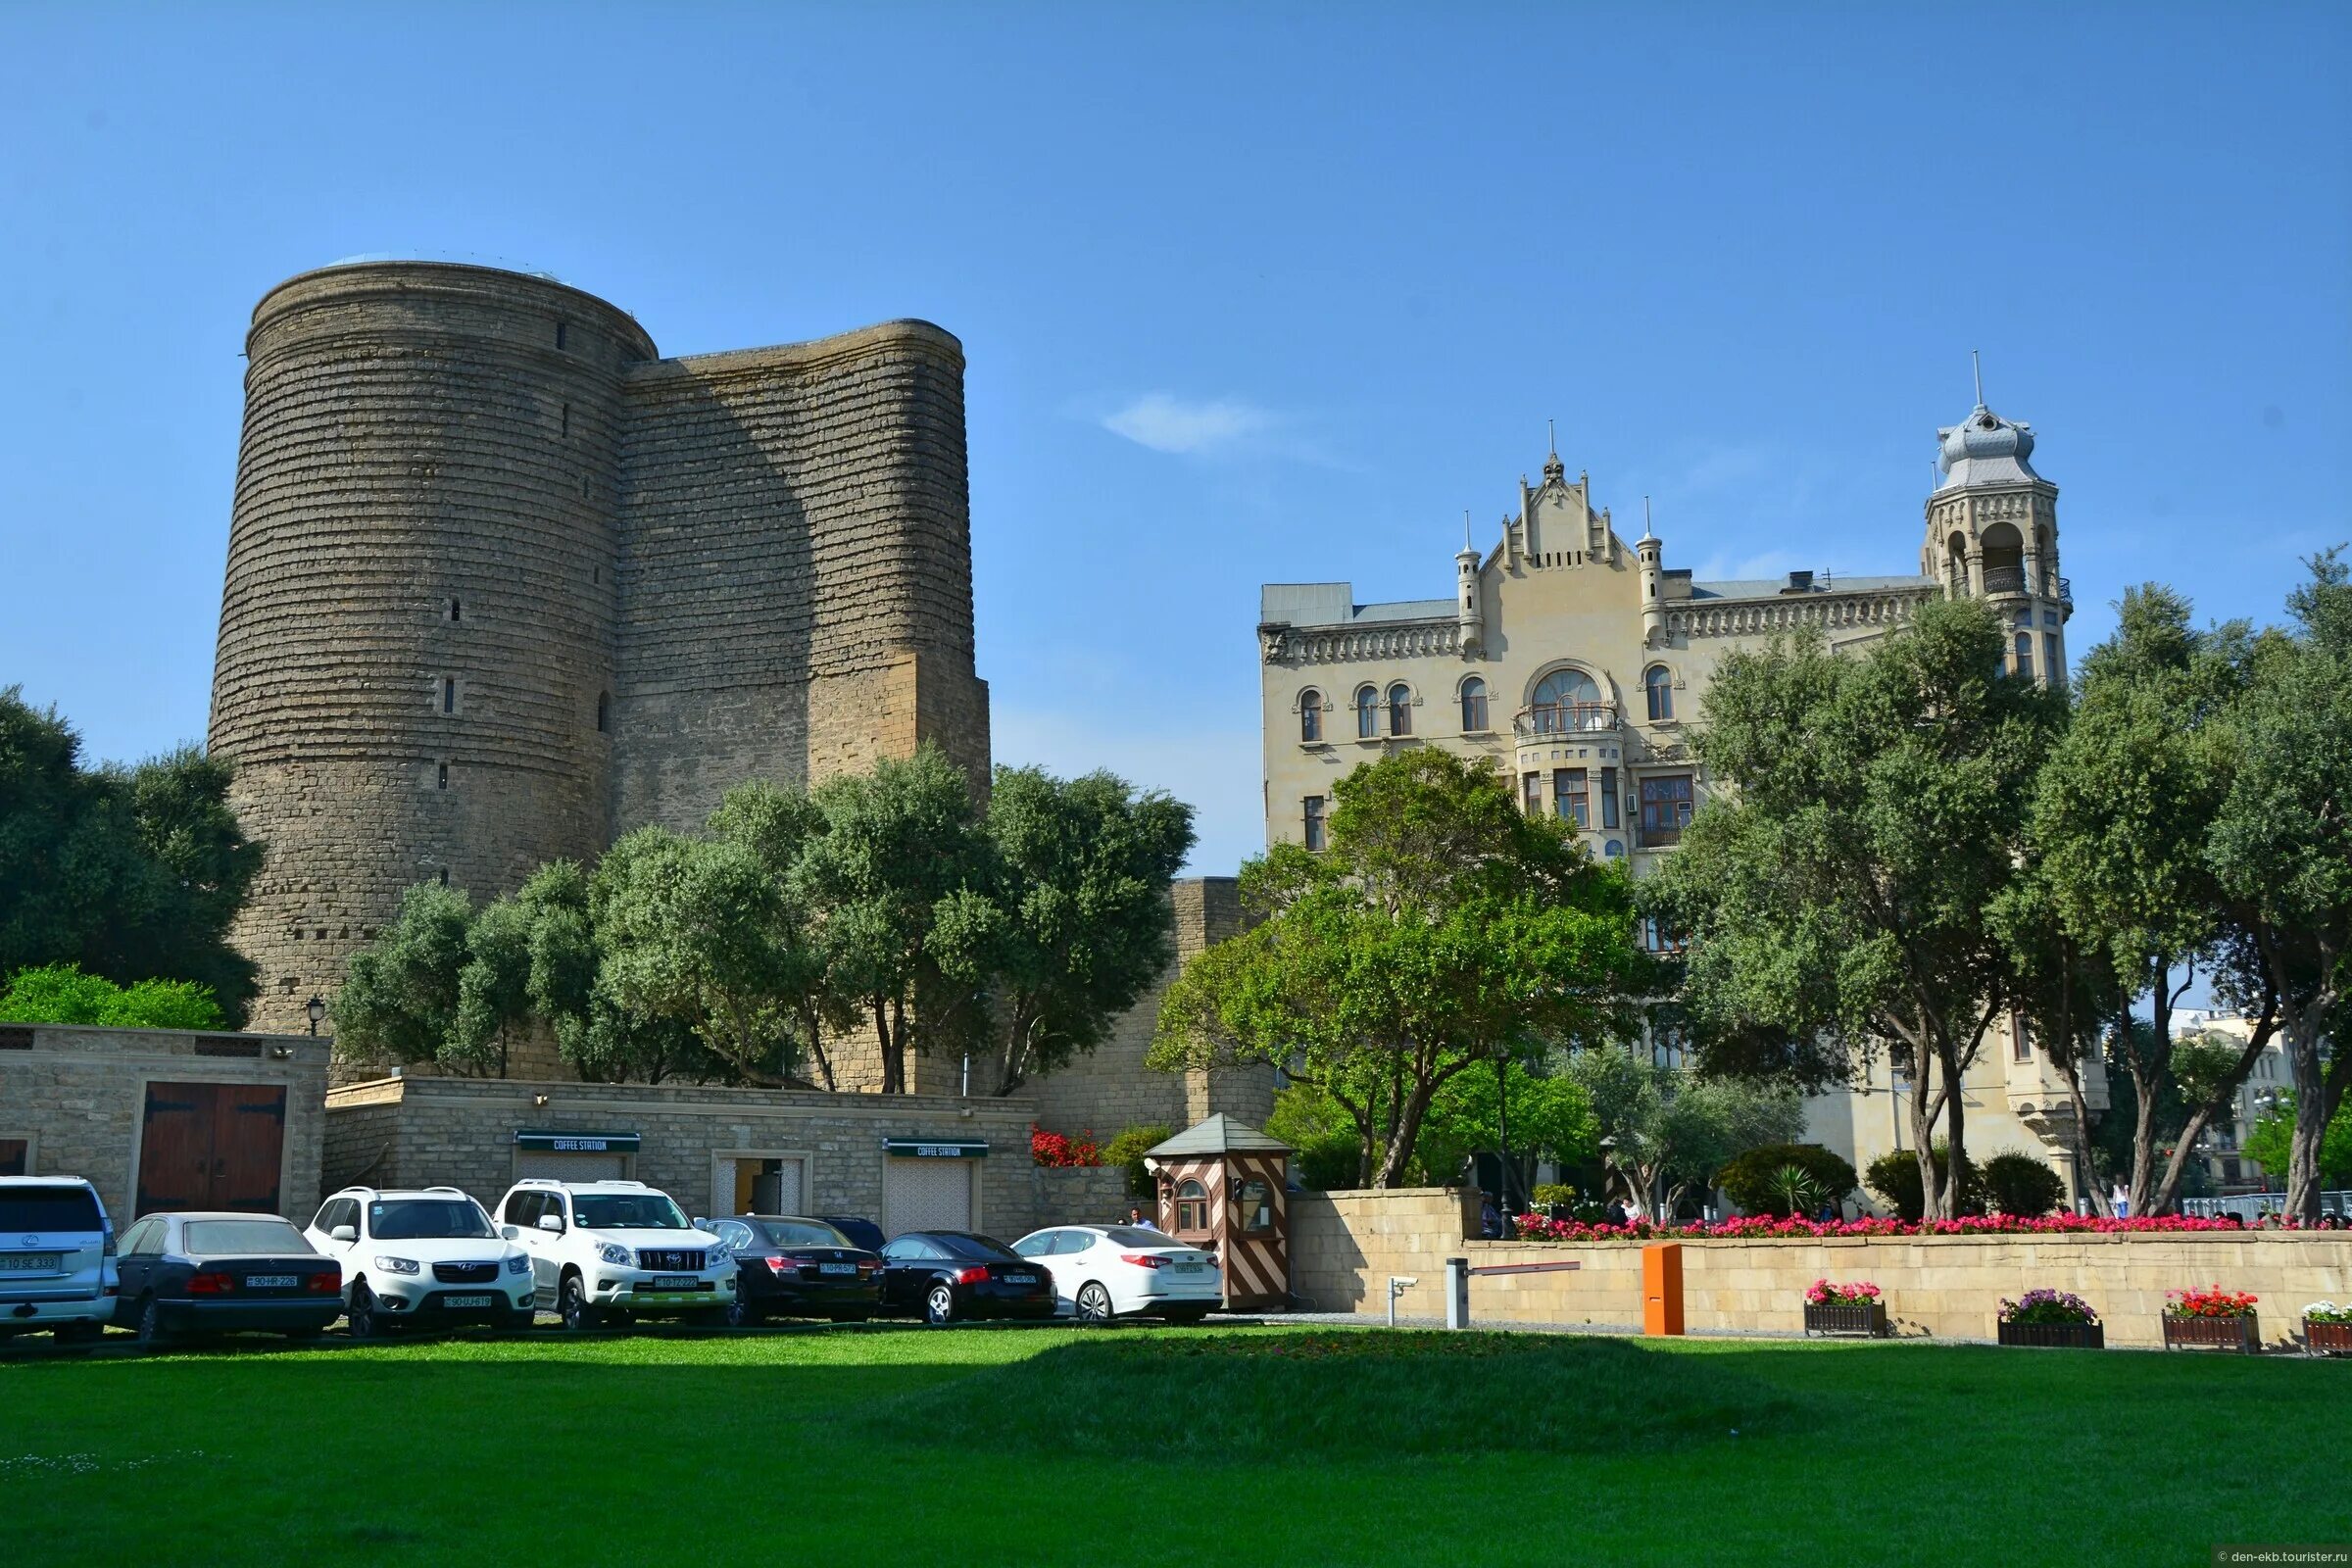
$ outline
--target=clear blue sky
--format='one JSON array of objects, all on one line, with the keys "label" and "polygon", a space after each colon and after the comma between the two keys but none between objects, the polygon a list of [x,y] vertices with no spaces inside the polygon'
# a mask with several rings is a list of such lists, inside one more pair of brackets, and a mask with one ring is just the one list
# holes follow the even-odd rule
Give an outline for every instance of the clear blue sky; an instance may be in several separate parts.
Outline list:
[{"label": "clear blue sky", "polygon": [[2212,615],[2275,616],[2303,553],[2352,535],[2352,6],[1310,7],[843,8],[41,7],[0,11],[0,285],[12,367],[0,386],[0,679],[63,709],[100,757],[135,758],[203,732],[239,421],[242,330],[255,298],[284,275],[356,252],[464,252],[545,269],[632,310],[667,353],[801,339],[902,315],[937,319],[966,343],[981,673],[993,683],[999,760],[1111,767],[1202,808],[1201,870],[1227,870],[1260,844],[1253,616],[1261,580],[1352,578],[1360,599],[1444,594],[1466,507],[1485,541],[1543,454],[1544,418],[1623,524],[1651,493],[1672,565],[1912,570],[1935,428],[1966,414],[1970,348],[1983,349],[1989,401],[2040,432],[2035,464],[2061,486],[2062,548],[2087,647],[2126,582],[2169,577]]}]

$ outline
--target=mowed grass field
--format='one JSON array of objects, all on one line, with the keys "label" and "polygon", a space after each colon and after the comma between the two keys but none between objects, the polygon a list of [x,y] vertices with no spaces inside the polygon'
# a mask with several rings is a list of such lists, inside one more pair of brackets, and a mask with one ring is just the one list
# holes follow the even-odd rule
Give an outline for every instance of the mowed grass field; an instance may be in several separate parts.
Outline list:
[{"label": "mowed grass field", "polygon": [[14,1563],[672,1562],[1267,1565],[1659,1563],[2205,1564],[2212,1543],[2352,1541],[2352,1364],[2180,1354],[1267,1328],[1120,1329],[1106,1331],[863,1329],[436,1343],[309,1350],[248,1348],[0,1362],[0,1535]]}]

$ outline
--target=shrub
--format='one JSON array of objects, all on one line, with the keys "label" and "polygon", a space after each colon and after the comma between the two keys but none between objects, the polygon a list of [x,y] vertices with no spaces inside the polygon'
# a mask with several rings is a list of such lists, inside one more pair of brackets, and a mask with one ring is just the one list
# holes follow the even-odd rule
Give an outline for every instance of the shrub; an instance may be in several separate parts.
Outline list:
[{"label": "shrub", "polygon": [[2246,1317],[2254,1314],[2259,1298],[2252,1294],[2225,1292],[2218,1285],[2207,1291],[2175,1291],[2169,1293],[2164,1315],[2177,1318]]},{"label": "shrub", "polygon": [[[1895,1149],[1872,1161],[1865,1180],[1871,1191],[1895,1209],[1900,1219],[1917,1223],[1924,1215],[1924,1197],[1915,1151]],[[1965,1215],[1983,1212],[1984,1178],[1981,1168],[1973,1164],[1965,1171],[1960,1194],[1959,1212]],[[1940,1184],[1949,1169],[1947,1147],[1941,1143],[1933,1146],[1933,1157]]]},{"label": "shrub", "polygon": [[1572,1185],[1563,1183],[1536,1184],[1530,1196],[1537,1208],[1549,1208],[1555,1206],[1574,1206],[1577,1200],[1577,1191]]},{"label": "shrub", "polygon": [[2077,1324],[2095,1325],[2100,1321],[2095,1311],[2077,1295],[2048,1289],[2029,1291],[2018,1300],[2002,1299],[1999,1311],[2000,1322],[2020,1324]]},{"label": "shrub", "polygon": [[[2051,1213],[2059,1207],[2065,1191],[2059,1174],[2043,1161],[2028,1153],[2009,1152],[1995,1155],[1982,1166],[1980,1174],[1986,1199],[1986,1211],[2032,1217]],[[1916,1162],[1912,1175],[1916,1184]]]},{"label": "shrub", "polygon": [[1173,1136],[1173,1129],[1163,1124],[1138,1124],[1124,1129],[1102,1148],[1101,1153],[1102,1164],[1123,1165],[1127,1168],[1127,1192],[1134,1198],[1153,1195],[1153,1182],[1144,1163],[1145,1154],[1152,1148]]},{"label": "shrub", "polygon": [[106,1027],[197,1030],[220,1030],[227,1024],[211,989],[191,982],[148,979],[123,987],[70,963],[21,970],[13,977],[0,1000],[0,1022],[90,1025]]},{"label": "shrub", "polygon": [[[1776,1144],[1752,1149],[1735,1157],[1718,1171],[1715,1184],[1745,1213],[1780,1216],[1794,1212],[1810,1215],[1824,1201],[1838,1203],[1856,1188],[1856,1173],[1848,1161],[1821,1146],[1805,1144]],[[1792,1189],[1782,1179],[1784,1172],[1793,1168],[1811,1189],[1809,1193]],[[1791,1201],[1811,1197],[1810,1205],[1792,1208]]]},{"label": "shrub", "polygon": [[1090,1131],[1069,1135],[1052,1132],[1033,1125],[1031,1134],[1033,1160],[1038,1165],[1057,1168],[1098,1167],[1104,1163],[1101,1150]]}]

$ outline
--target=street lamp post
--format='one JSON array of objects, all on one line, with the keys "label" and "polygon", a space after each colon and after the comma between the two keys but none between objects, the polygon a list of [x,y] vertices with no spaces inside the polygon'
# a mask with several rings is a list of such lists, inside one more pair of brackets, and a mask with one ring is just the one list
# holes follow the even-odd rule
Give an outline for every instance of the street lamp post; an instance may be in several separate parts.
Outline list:
[{"label": "street lamp post", "polygon": [[308,1034],[313,1037],[318,1036],[319,1023],[324,1019],[327,1009],[326,1004],[320,997],[314,995],[306,1004],[306,1012],[309,1023]]}]

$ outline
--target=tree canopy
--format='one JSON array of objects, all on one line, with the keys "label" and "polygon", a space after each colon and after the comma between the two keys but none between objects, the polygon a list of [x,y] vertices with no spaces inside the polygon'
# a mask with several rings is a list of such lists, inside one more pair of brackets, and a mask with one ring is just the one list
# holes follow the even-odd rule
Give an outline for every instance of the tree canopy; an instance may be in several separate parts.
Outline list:
[{"label": "tree canopy", "polygon": [[261,866],[263,847],[246,839],[227,805],[228,766],[190,747],[130,766],[84,767],[78,735],[53,710],[35,710],[14,687],[0,690],[0,973],[65,962],[125,985],[156,978],[191,982],[212,992],[227,1023],[240,1023],[257,989],[255,966],[227,944],[227,931]]},{"label": "tree canopy", "polygon": [[0,1022],[85,1025],[109,1027],[211,1031],[225,1028],[225,1018],[209,989],[192,982],[149,979],[122,987],[101,976],[83,973],[75,964],[60,964],[21,970],[0,985]]},{"label": "tree canopy", "polygon": [[[1836,653],[1814,632],[1727,656],[1708,690],[1692,745],[1717,788],[1685,832],[1681,848],[1642,889],[1649,907],[1688,941],[1684,997],[1696,1024],[1701,1065],[1722,1042],[1778,1042],[1777,1067],[1811,1083],[1839,1077],[1887,1042],[1910,1072],[1908,1106],[1915,1150],[1927,1151],[1939,1113],[1954,1151],[1964,1151],[1964,1098],[1956,1089],[2018,985],[1997,913],[2019,874],[2034,779],[2063,720],[2063,698],[2003,674],[2003,628],[1982,603],[1933,601],[1906,626],[1858,654]],[[1939,1174],[1919,1154],[1933,1214],[1953,1213],[1964,1152]]]},{"label": "tree canopy", "polygon": [[1150,1061],[1163,1069],[1265,1061],[1327,1093],[1348,1115],[1384,1188],[1403,1184],[1435,1096],[1476,1064],[1540,1056],[1553,1044],[1615,1035],[1651,969],[1635,943],[1630,881],[1620,866],[1592,862],[1565,823],[1521,811],[1508,785],[1490,765],[1416,747],[1360,767],[1337,784],[1325,851],[1280,843],[1243,867],[1241,894],[1250,928],[1196,956],[1164,997]]}]

